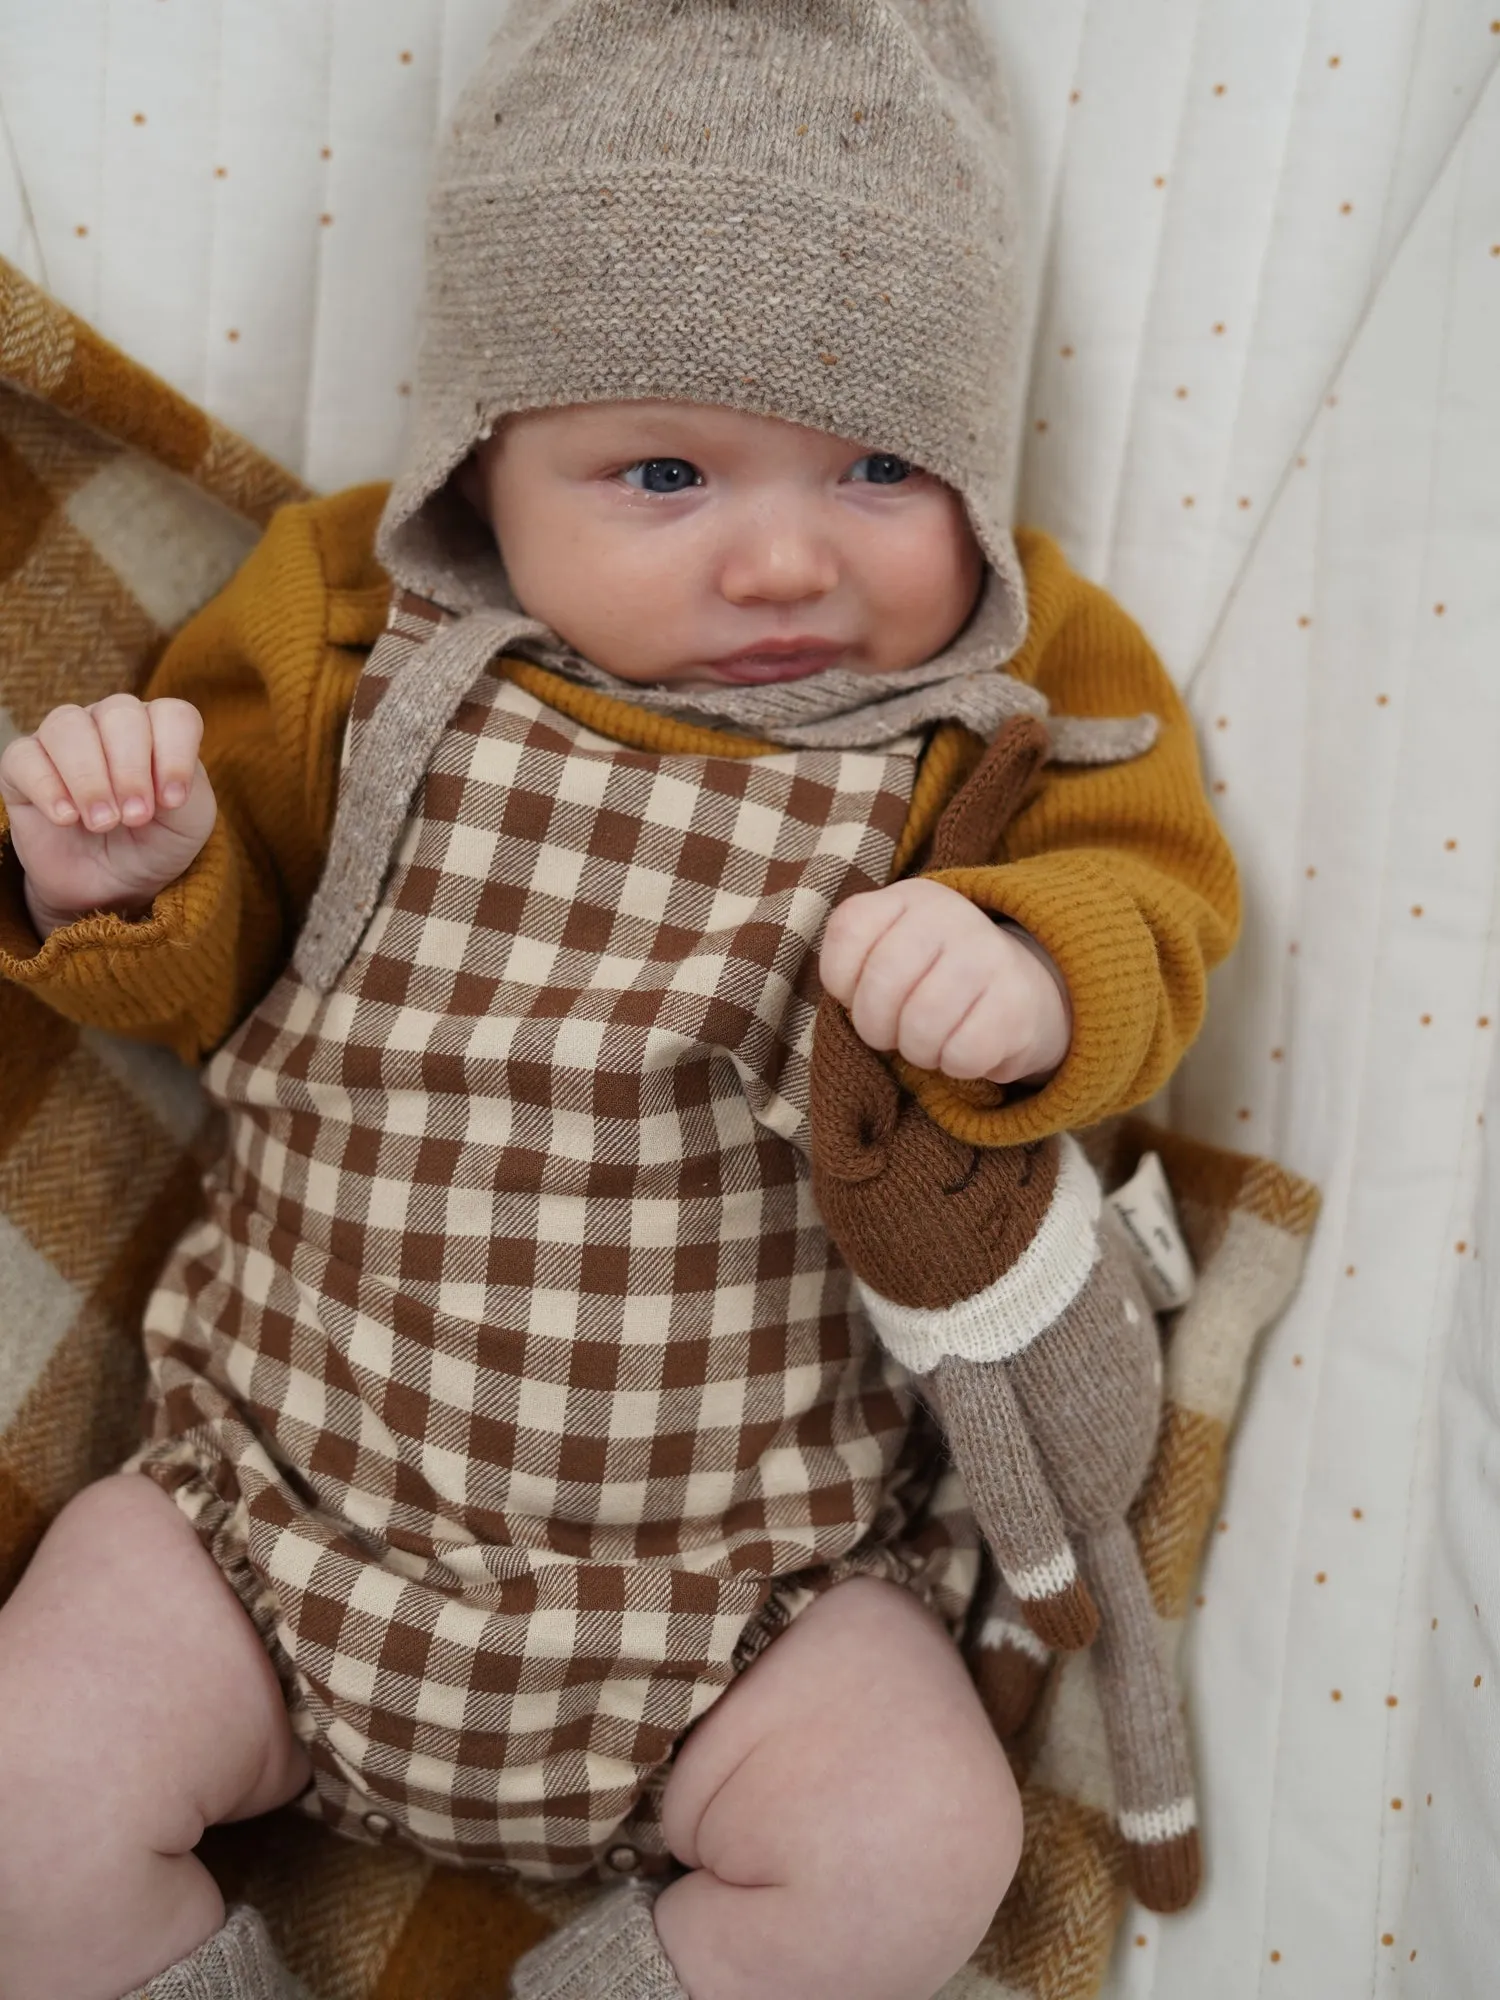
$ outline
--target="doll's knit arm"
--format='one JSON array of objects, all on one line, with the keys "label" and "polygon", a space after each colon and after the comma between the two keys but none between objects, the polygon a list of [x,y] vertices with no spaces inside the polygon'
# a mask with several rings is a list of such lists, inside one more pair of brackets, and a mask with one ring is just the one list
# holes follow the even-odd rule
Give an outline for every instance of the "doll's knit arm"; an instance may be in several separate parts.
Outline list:
[{"label": "doll's knit arm", "polygon": [[201,756],[215,791],[219,815],[207,845],[185,875],[158,895],[149,914],[134,922],[111,914],[89,915],[38,940],[24,905],[22,872],[6,841],[0,868],[0,976],[21,984],[70,1019],[169,1046],[187,1061],[198,1061],[222,1041],[279,973],[321,869],[332,815],[343,726],[363,657],[384,623],[387,584],[368,550],[385,489],[367,486],[325,501],[283,509],[233,581],[175,637],[144,690],[145,697],[175,696],[195,704],[205,719]]},{"label": "doll's knit arm", "polygon": [[1011,670],[1045,694],[1054,713],[1079,716],[1157,714],[1162,727],[1154,748],[1130,762],[1094,767],[1047,766],[1041,790],[1007,828],[996,864],[936,871],[936,877],[992,912],[1016,920],[1050,955],[1066,984],[1073,1012],[1072,1046],[1057,1073],[1036,1093],[995,1106],[996,1088],[965,1086],[901,1065],[901,1075],[941,1125],[972,1144],[1011,1145],[1082,1127],[1145,1101],[1168,1079],[1202,1025],[1208,971],[1225,957],[1239,934],[1240,910],[1236,866],[1205,793],[1191,721],[1174,685],[1136,625],[1107,594],[1075,576],[1047,537],[1018,534],[1031,598],[1031,632]]}]

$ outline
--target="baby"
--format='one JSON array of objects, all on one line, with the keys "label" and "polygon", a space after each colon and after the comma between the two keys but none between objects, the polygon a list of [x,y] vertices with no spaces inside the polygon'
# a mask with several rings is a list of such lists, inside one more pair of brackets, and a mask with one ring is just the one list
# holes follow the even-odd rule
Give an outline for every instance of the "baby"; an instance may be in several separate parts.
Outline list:
[{"label": "baby", "polygon": [[[542,1881],[596,1874],[620,1884],[520,1964],[519,2000],[928,2000],[972,1953],[1017,1866],[1018,1794],[958,1650],[980,1583],[979,1537],[936,1430],[858,1309],[808,1191],[808,1055],[820,981],[952,1132],[1007,1145],[1090,1122],[1151,1095],[1198,1028],[1206,970],[1234,941],[1235,873],[1203,796],[1188,718],[1139,633],[1040,536],[1011,539],[1005,506],[1018,306],[1001,88],[965,0],[520,0],[458,111],[437,173],[422,367],[409,462],[399,481],[285,511],[230,588],[178,638],[145,694],[55,710],[0,758],[12,848],[0,968],[71,1015],[203,1058],[227,1141],[147,1311],[148,1437],[126,1468],[65,1508],[0,1617],[0,2000],[287,1994],[261,1920],[225,1905],[194,1849],[205,1827],[293,1802],[350,1836]],[[990,866],[912,877],[937,815],[1006,716],[1050,709],[1055,771]]]}]

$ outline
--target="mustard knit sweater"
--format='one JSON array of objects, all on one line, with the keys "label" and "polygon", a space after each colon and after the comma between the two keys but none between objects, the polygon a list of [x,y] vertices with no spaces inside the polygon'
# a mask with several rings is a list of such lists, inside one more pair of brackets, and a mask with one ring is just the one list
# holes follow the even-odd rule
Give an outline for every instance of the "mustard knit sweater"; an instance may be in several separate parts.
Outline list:
[{"label": "mustard knit sweater", "polygon": [[[207,1056],[245,1016],[282,970],[320,874],[333,819],[343,727],[364,658],[384,627],[389,585],[371,550],[385,487],[367,486],[282,510],[234,580],[177,635],[145,692],[192,701],[206,721],[202,753],[220,809],[209,843],[189,871],[137,922],[102,913],[79,920],[39,943],[23,905],[21,871],[7,845],[0,871],[0,975],[26,986],[69,1019],[167,1045],[191,1062]],[[1207,971],[1227,954],[1239,931],[1238,883],[1232,858],[1205,797],[1191,724],[1173,685],[1134,623],[1103,592],[1074,575],[1049,538],[1022,530],[1017,538],[1030,592],[1030,634],[1009,670],[1044,693],[1054,711],[1083,717],[1156,713],[1163,727],[1154,749],[1129,764],[1089,768],[1048,767],[1045,787],[1010,827],[997,863],[937,874],[983,907],[1016,920],[1049,951],[1071,991],[1072,1045],[1058,1072],[1032,1096],[905,1071],[929,1108],[960,1138],[1007,1145],[1082,1126],[1146,1100],[1165,1082],[1202,1023]],[[530,690],[623,741],[648,737],[660,750],[702,749],[712,736],[523,667]],[[897,868],[912,860],[979,752],[974,738],[952,724],[937,730],[919,770]],[[741,755],[763,747],[719,738]]]}]

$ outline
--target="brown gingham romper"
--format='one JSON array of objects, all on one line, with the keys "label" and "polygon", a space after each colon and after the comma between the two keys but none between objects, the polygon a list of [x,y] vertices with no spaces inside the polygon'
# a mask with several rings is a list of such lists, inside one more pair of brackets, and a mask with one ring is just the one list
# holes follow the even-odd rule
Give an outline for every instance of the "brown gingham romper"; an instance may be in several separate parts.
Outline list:
[{"label": "brown gingham romper", "polygon": [[[976,1586],[978,1545],[965,1500],[900,1369],[879,1351],[813,1209],[804,1154],[816,943],[837,900],[886,880],[914,781],[916,738],[868,752],[787,750],[753,758],[644,751],[592,732],[494,668],[452,716],[414,801],[376,913],[332,991],[320,997],[289,970],[210,1063],[205,1084],[228,1114],[228,1147],[207,1177],[208,1212],[175,1249],[146,1315],[151,1439],[131,1462],[172,1492],[257,1623],[316,1771],[302,1808],[356,1838],[407,1840],[438,1858],[548,1878],[665,1864],[658,1805],[675,1745],[757,1651],[824,1587],[854,1573],[889,1577],[918,1591],[957,1634]],[[398,616],[361,676],[345,758],[420,631]]]}]

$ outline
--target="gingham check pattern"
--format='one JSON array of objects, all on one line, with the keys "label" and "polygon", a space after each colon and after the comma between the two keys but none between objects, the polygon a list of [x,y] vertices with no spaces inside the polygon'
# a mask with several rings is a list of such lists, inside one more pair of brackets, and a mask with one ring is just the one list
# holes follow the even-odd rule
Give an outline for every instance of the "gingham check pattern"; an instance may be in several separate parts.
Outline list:
[{"label": "gingham check pattern", "polygon": [[[962,1495],[908,1479],[912,1397],[874,1343],[814,1210],[803,1156],[816,944],[835,901],[886,880],[914,778],[913,740],[876,752],[787,751],[761,757],[662,755],[605,739],[495,673],[474,687],[447,727],[410,815],[378,910],[336,987],[321,999],[289,971],[209,1066],[205,1083],[229,1114],[229,1156],[210,1181],[208,1215],[176,1251],[145,1321],[156,1415],[144,1465],[176,1492],[268,1637],[319,1776],[308,1807],[351,1833],[395,1831],[434,1855],[556,1877],[596,1865],[621,1829],[659,1853],[647,1780],[759,1641],[816,1588],[861,1568],[909,1580],[958,1624],[978,1565]],[[408,600],[362,677],[346,762],[396,667],[425,633]]]}]

